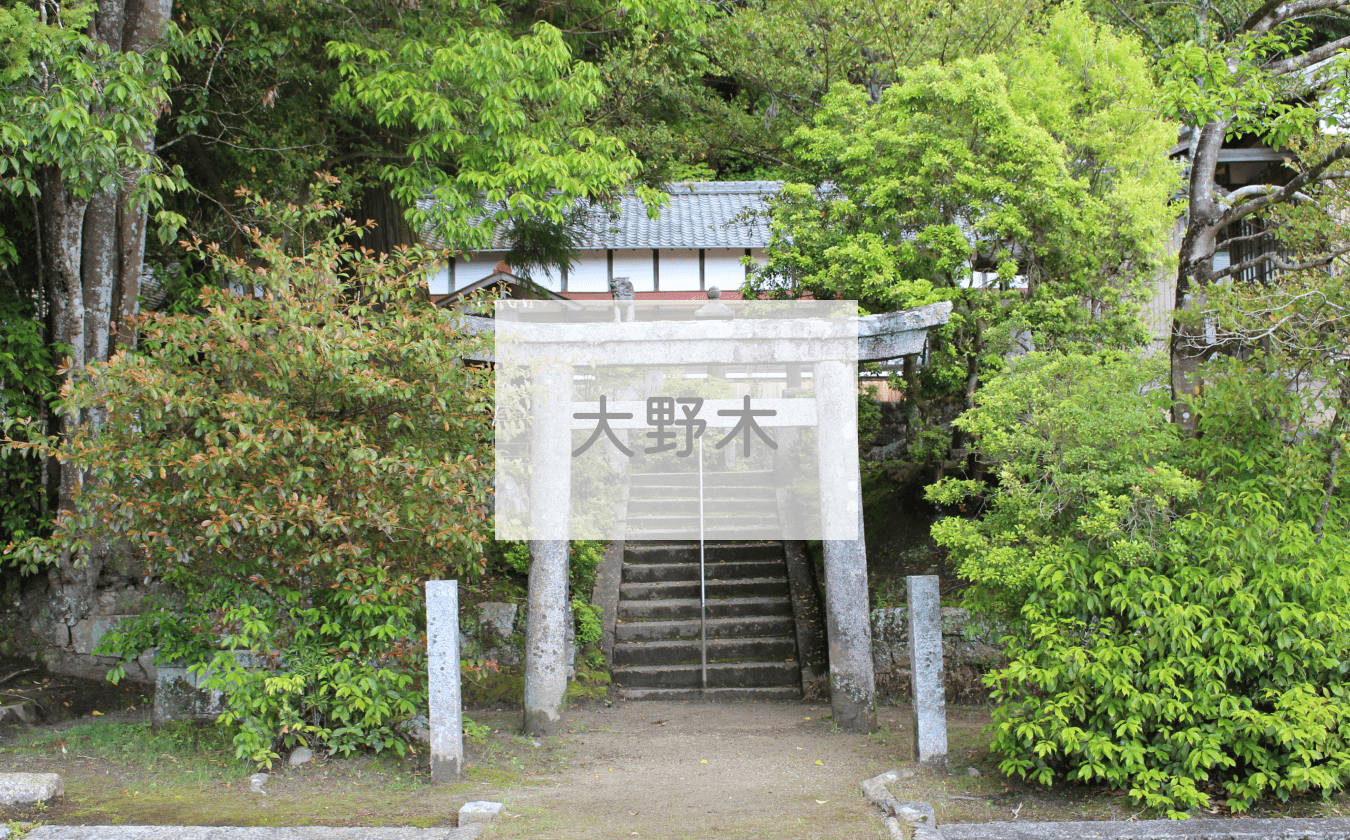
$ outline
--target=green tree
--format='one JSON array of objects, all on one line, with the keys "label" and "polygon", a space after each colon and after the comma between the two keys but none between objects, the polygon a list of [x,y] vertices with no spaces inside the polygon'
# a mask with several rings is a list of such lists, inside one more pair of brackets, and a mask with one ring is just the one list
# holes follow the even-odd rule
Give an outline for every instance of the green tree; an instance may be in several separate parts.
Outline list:
[{"label": "green tree", "polygon": [[608,78],[614,79],[604,111],[606,127],[630,146],[656,175],[674,178],[800,178],[801,166],[788,142],[795,131],[810,123],[828,95],[848,87],[862,88],[875,100],[905,72],[930,60],[944,62],[1007,49],[1040,14],[1040,3],[998,1],[976,4],[954,4],[939,0],[904,2],[886,0],[851,6],[808,0],[760,0],[720,6],[694,44],[655,42],[648,50],[611,53],[601,65]]},{"label": "green tree", "polygon": [[[30,274],[15,285],[42,291],[40,304],[27,310],[45,323],[45,343],[58,346],[67,370],[79,371],[85,363],[106,361],[118,346],[126,347],[133,339],[127,324],[136,307],[150,210],[177,179],[153,156],[155,121],[174,75],[168,64],[170,2],[77,2],[61,4],[39,0],[35,4],[9,3],[0,9],[0,182],[13,198],[26,200],[33,215],[18,226],[5,225],[0,237],[32,234],[41,247],[3,243],[0,252],[31,253],[31,264],[11,263],[8,272]],[[63,618],[79,617],[88,606],[89,572],[76,569],[75,558],[63,557],[51,571],[53,598]],[[56,506],[69,511],[84,476],[68,469],[53,474]],[[65,432],[87,423],[98,426],[100,415],[64,414],[59,419]],[[87,560],[96,571],[108,554],[107,546],[91,543]],[[7,207],[29,209],[20,201],[7,201]],[[39,375],[40,365],[24,375]]]},{"label": "green tree", "polygon": [[517,247],[512,266],[565,259],[569,252],[566,224],[579,199],[604,201],[626,186],[641,167],[632,152],[611,137],[602,120],[613,83],[606,68],[644,63],[649,52],[677,57],[706,17],[706,7],[688,0],[630,3],[623,10],[589,2],[552,7],[547,15],[508,4],[438,0],[414,4],[277,0],[258,3],[183,1],[178,6],[184,25],[220,33],[211,49],[179,65],[182,81],[173,92],[174,114],[160,124],[165,157],[182,168],[192,188],[174,203],[198,235],[243,249],[242,228],[252,223],[235,191],[241,187],[276,199],[306,195],[314,171],[333,171],[355,187],[354,218],[376,220],[377,227],[363,231],[363,242],[381,252],[419,240],[430,228],[435,240],[460,251],[482,247],[494,223]]},{"label": "green tree", "polygon": [[1091,355],[1035,353],[1018,360],[1010,371],[991,380],[976,396],[977,405],[953,422],[978,442],[979,459],[991,465],[992,488],[982,481],[947,477],[926,489],[929,500],[952,507],[973,499],[977,515],[945,517],[933,525],[934,540],[949,551],[962,576],[977,583],[974,601],[1004,618],[1016,618],[1029,595],[1038,589],[1039,575],[1071,565],[1070,555],[1091,557],[1105,553],[1134,562],[1155,558],[1177,513],[1195,499],[1200,484],[1173,465],[1181,457],[1181,439],[1161,418],[1167,395],[1157,387],[1166,375],[1162,359],[1141,360],[1129,353],[1111,352]]},{"label": "green tree", "polygon": [[[491,373],[463,360],[486,355],[483,345],[443,311],[427,307],[419,294],[436,253],[415,250],[382,257],[341,243],[356,231],[350,222],[328,231],[341,207],[323,194],[304,208],[259,201],[255,212],[271,221],[267,234],[253,229],[248,260],[228,256],[216,244],[195,249],[222,274],[226,288],[205,288],[199,304],[209,315],[149,315],[141,325],[141,350],[87,366],[70,378],[59,407],[63,413],[100,412],[102,423],[75,427],[63,438],[34,431],[9,448],[54,457],[89,479],[56,521],[51,538],[22,541],[9,551],[32,569],[52,567],[100,542],[119,542],[168,588],[167,601],[105,644],[127,658],[151,648],[211,668],[218,688],[231,690],[230,719],[241,725],[236,742],[242,755],[264,762],[275,756],[277,738],[315,740],[339,751],[392,745],[392,727],[416,706],[417,584],[429,577],[472,576],[481,569],[491,525]],[[266,666],[256,674],[214,649],[220,637]]]},{"label": "green tree", "polygon": [[1257,357],[1246,361],[1218,358],[1205,370],[1210,385],[1198,403],[1200,437],[1188,437],[1163,412],[1162,369],[1144,370],[1130,357],[1027,359],[980,391],[977,407],[958,421],[979,432],[1001,480],[995,489],[947,480],[929,491],[940,502],[984,504],[981,521],[942,520],[933,532],[974,582],[971,604],[1001,611],[1008,621],[1007,665],[988,677],[996,702],[993,748],[1004,756],[1001,769],[1048,784],[1059,778],[1126,789],[1137,802],[1177,816],[1221,804],[1240,812],[1269,794],[1285,801],[1296,793],[1338,790],[1350,774],[1350,707],[1346,703],[1350,626],[1342,607],[1350,592],[1349,492],[1327,449],[1345,444],[1345,428],[1326,428],[1325,404],[1315,394],[1290,388]]},{"label": "green tree", "polygon": [[[1189,8],[1190,39],[1165,50],[1160,98],[1166,111],[1189,126],[1189,176],[1186,189],[1186,225],[1179,252],[1170,353],[1175,421],[1194,434],[1200,423],[1192,403],[1204,387],[1203,364],[1216,353],[1242,352],[1241,342],[1216,342],[1210,333],[1226,316],[1210,303],[1216,288],[1243,281],[1244,274],[1315,273],[1332,281],[1349,248],[1338,231],[1341,222],[1333,208],[1344,207],[1344,184],[1350,147],[1337,127],[1350,111],[1350,70],[1344,54],[1350,43],[1350,16],[1338,0],[1314,0],[1292,4],[1270,2],[1241,4],[1235,9],[1205,3]],[[1285,167],[1269,167],[1258,182],[1228,189],[1219,175],[1219,154],[1226,141],[1261,141],[1274,149],[1291,146],[1298,156]],[[1217,269],[1214,254],[1256,239],[1264,247],[1247,249],[1254,256]]]},{"label": "green tree", "polygon": [[[593,127],[607,87],[596,60],[700,26],[702,6],[686,0],[631,4],[623,12],[601,6],[574,7],[549,24],[528,10],[492,3],[433,1],[415,4],[305,2],[138,4],[33,1],[0,7],[0,168],[19,220],[0,231],[0,259],[42,298],[33,312],[73,373],[132,345],[149,212],[163,223],[149,261],[158,288],[183,292],[178,309],[192,309],[200,284],[220,279],[200,257],[186,257],[171,242],[181,225],[241,258],[250,251],[251,206],[235,194],[241,188],[276,199],[305,201],[315,170],[340,171],[361,199],[352,215],[379,223],[352,233],[383,254],[416,240],[426,226],[455,250],[478,248],[495,226],[513,233],[535,265],[567,256],[565,223],[581,201],[603,201],[625,188],[641,167],[624,145]],[[84,554],[64,558],[54,573],[65,619],[77,621],[89,604],[89,584],[116,550],[91,543]],[[84,475],[61,470],[56,505],[69,511]],[[60,414],[65,433],[102,418],[97,412]],[[5,256],[15,248],[38,258],[24,263]],[[7,240],[30,235],[42,250]]]},{"label": "green tree", "polygon": [[950,324],[930,337],[930,363],[921,375],[906,368],[914,427],[933,426],[969,404],[982,378],[1000,369],[1015,344],[1033,342],[1038,348],[1132,347],[1142,338],[1135,305],[1153,276],[1168,220],[1166,201],[1174,173],[1164,154],[1173,132],[1147,109],[1154,96],[1147,65],[1136,45],[1069,6],[1011,52],[909,70],[873,104],[864,90],[851,87],[830,96],[811,126],[796,133],[797,155],[814,169],[817,185],[790,184],[772,210],[773,239],[763,268],[752,273],[751,289],[772,294],[858,299],[870,311],[907,308],[943,299],[955,303]]}]

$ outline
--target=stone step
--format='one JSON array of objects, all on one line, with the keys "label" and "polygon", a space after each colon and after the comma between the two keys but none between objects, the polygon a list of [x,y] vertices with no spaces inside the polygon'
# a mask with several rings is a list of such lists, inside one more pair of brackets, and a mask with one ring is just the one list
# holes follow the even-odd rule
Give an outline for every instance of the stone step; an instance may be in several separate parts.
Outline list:
[{"label": "stone step", "polygon": [[[791,686],[800,684],[800,669],[796,660],[785,662],[749,662],[708,664],[708,687],[738,687]],[[613,683],[624,688],[698,688],[701,682],[701,665],[637,666],[615,667],[612,672]]]},{"label": "stone step", "polygon": [[[708,599],[767,597],[789,597],[788,580],[784,577],[773,577],[730,579],[708,579],[704,585],[704,593]],[[623,583],[620,588],[621,602],[648,601],[678,599],[698,599],[700,595],[700,582],[696,578],[691,581],[672,581]]]},{"label": "stone step", "polygon": [[[705,512],[715,511],[722,508],[752,505],[776,509],[777,497],[776,490],[771,487],[742,487],[717,489],[705,488],[703,496]],[[649,487],[631,489],[628,497],[630,509],[640,505],[690,504],[696,512],[699,498],[697,488],[670,488]]]},{"label": "stone step", "polygon": [[[791,615],[781,616],[767,616],[712,618],[707,621],[707,631],[709,635],[721,638],[736,637],[740,638],[790,635],[796,631]],[[615,631],[616,642],[629,642],[658,640],[699,639],[700,623],[696,617],[692,620],[659,620],[616,623]]]},{"label": "stone step", "polygon": [[[700,600],[696,599],[673,599],[654,601],[621,601],[618,618],[623,621],[697,619],[700,613]],[[749,616],[755,617],[768,616],[793,615],[788,597],[749,597],[745,598],[729,598],[707,601],[706,616],[710,618]]]},{"label": "stone step", "polygon": [[[749,638],[708,638],[707,653],[709,663],[723,663],[737,661],[775,661],[796,660],[797,651],[795,637],[782,636]],[[696,640],[670,640],[668,641],[621,642],[614,645],[613,659],[615,666],[700,664],[701,660],[701,643]]]},{"label": "stone step", "polygon": [[654,700],[677,701],[704,700],[713,702],[734,700],[755,701],[796,701],[801,699],[800,687],[772,687],[710,688],[705,691],[697,688],[635,688],[621,689],[621,695],[628,700]]},{"label": "stone step", "polygon": [[[660,531],[666,530],[697,534],[701,522],[697,515],[647,513],[628,516],[626,526],[629,533]],[[777,528],[777,513],[736,512],[705,516],[703,522],[704,531],[720,533],[729,529],[738,531],[758,529],[768,531]]]},{"label": "stone step", "polygon": [[[777,525],[776,517],[772,522],[762,525],[743,527],[719,527],[714,529],[709,525],[705,525],[706,539],[757,541],[765,541],[781,537],[782,529]],[[672,540],[697,539],[698,526],[696,522],[690,527],[682,528],[634,527],[630,526],[626,533],[627,540],[661,542],[668,542]]]},{"label": "stone step", "polygon": [[[699,559],[699,546],[697,540],[685,540],[675,541],[665,540],[650,544],[631,544],[626,546],[624,560],[626,565],[673,563],[697,563]],[[784,558],[782,544],[778,542],[728,543],[719,541],[706,543],[704,553],[706,563],[754,561],[770,561],[783,562]]]},{"label": "stone step", "polygon": [[[627,513],[630,518],[637,516],[697,516],[699,512],[699,502],[697,498],[637,498],[630,496],[627,506]],[[727,516],[729,504],[734,504],[733,515],[756,515],[761,516],[776,515],[777,507],[775,499],[771,497],[765,498],[746,497],[739,499],[714,499],[706,497],[703,504],[704,521]]]},{"label": "stone step", "polygon": [[[725,561],[705,563],[705,575],[708,580],[730,580],[742,578],[782,577],[786,579],[787,571],[786,565],[781,559],[776,561]],[[664,581],[699,581],[699,566],[697,562],[690,563],[626,564],[623,569],[623,583],[646,583]]]},{"label": "stone step", "polygon": [[[702,478],[705,487],[760,486],[774,486],[778,480],[775,473],[771,471],[736,471],[734,472],[704,472]],[[630,487],[653,486],[698,486],[700,479],[698,471],[673,473],[636,473],[630,476]]]}]

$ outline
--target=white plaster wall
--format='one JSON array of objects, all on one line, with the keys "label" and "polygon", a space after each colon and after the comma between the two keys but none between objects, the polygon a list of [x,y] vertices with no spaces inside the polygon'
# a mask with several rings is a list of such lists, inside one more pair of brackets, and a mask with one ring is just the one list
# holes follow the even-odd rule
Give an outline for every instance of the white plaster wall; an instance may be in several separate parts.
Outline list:
[{"label": "white plaster wall", "polygon": [[[635,292],[649,292],[654,290],[653,249],[614,249],[613,277],[628,277],[633,284]],[[601,251],[600,254],[602,261],[606,252]],[[607,284],[603,290],[608,291]],[[662,269],[664,273],[664,263]]]},{"label": "white plaster wall", "polygon": [[662,249],[660,253],[660,291],[695,291],[699,290],[699,253],[697,249]]},{"label": "white plaster wall", "polygon": [[587,250],[581,252],[577,260],[571,267],[568,274],[568,292],[609,292],[608,277],[607,254],[606,250]]},{"label": "white plaster wall", "polygon": [[432,295],[443,295],[451,292],[450,274],[448,266],[440,266],[438,270],[428,276],[429,293]]},{"label": "white plaster wall", "polygon": [[547,269],[536,268],[531,271],[529,279],[538,284],[554,292],[562,292],[562,273],[559,267],[554,266]]},{"label": "white plaster wall", "polygon": [[740,262],[744,254],[744,249],[707,249],[705,253],[705,288],[717,287],[722,290],[739,289],[744,281],[745,268]]},{"label": "white plaster wall", "polygon": [[504,256],[504,252],[481,252],[470,257],[456,257],[455,266],[455,286],[456,290],[463,288],[494,273],[497,265]]}]

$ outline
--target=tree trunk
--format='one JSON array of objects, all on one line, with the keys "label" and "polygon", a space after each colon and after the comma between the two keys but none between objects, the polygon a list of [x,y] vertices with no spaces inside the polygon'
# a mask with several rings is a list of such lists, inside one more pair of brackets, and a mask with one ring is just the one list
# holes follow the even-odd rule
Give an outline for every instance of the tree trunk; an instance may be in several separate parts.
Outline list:
[{"label": "tree trunk", "polygon": [[[116,347],[131,347],[134,338],[127,321],[135,310],[144,253],[147,206],[129,199],[136,178],[124,178],[127,187],[84,198],[70,188],[59,169],[48,167],[41,176],[42,199],[39,223],[44,288],[50,313],[52,340],[64,347],[66,376],[77,376],[87,363],[107,361]],[[90,33],[114,50],[144,52],[161,35],[171,15],[171,0],[101,0]],[[49,573],[51,605],[57,617],[71,625],[87,615],[93,602],[94,590],[107,557],[107,547],[95,543],[85,555],[67,554]],[[75,511],[75,500],[86,477],[78,470],[60,468],[57,508],[63,515]],[[61,417],[60,433],[67,437],[79,428],[100,425],[99,412]],[[142,149],[153,151],[154,137],[143,138]]]},{"label": "tree trunk", "polygon": [[1194,434],[1198,426],[1198,417],[1193,408],[1194,399],[1203,389],[1200,368],[1211,351],[1203,322],[1194,316],[1205,309],[1207,288],[1213,273],[1213,261],[1219,229],[1217,224],[1222,210],[1216,199],[1215,172],[1227,125],[1221,122],[1211,122],[1192,134],[1187,223],[1178,258],[1178,272],[1174,305],[1175,314],[1170,343],[1171,380],[1173,404],[1173,420],[1188,434]]},{"label": "tree trunk", "polygon": [[394,199],[388,186],[381,183],[363,190],[352,217],[358,224],[364,224],[368,221],[375,221],[375,227],[366,229],[361,236],[361,244],[381,255],[393,253],[398,247],[412,245],[416,239],[402,209]]}]

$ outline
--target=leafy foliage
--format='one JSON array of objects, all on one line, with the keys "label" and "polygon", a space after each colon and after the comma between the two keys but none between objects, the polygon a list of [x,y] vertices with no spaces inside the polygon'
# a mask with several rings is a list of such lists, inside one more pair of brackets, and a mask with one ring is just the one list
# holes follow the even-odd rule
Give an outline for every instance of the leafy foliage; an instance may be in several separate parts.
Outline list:
[{"label": "leafy foliage", "polygon": [[1157,387],[1167,372],[1157,358],[1145,363],[1125,352],[1084,355],[1035,353],[1018,360],[1009,374],[991,380],[976,396],[977,406],[953,422],[978,440],[981,457],[992,464],[997,486],[987,496],[984,482],[947,477],[927,489],[929,500],[951,507],[971,497],[982,509],[980,518],[947,517],[934,524],[934,540],[949,550],[962,575],[976,582],[980,598],[1014,614],[1048,568],[1058,569],[1079,558],[1107,554],[1120,563],[1136,564],[1155,558],[1178,509],[1195,500],[1200,484],[1173,465],[1181,456],[1181,438],[1160,419],[1165,411],[1167,393]]},{"label": "leafy foliage", "polygon": [[430,224],[442,240],[470,252],[488,245],[495,226],[483,222],[565,221],[579,198],[604,199],[626,185],[638,171],[637,162],[616,139],[599,134],[586,125],[588,111],[598,105],[605,89],[597,67],[575,59],[558,28],[540,20],[521,38],[502,28],[502,12],[490,3],[470,3],[470,20],[450,19],[449,27],[434,27],[422,37],[401,37],[392,49],[333,42],[327,48],[339,64],[342,81],[334,101],[338,107],[372,114],[379,125],[395,129],[417,128],[400,162],[387,165],[380,173],[417,224]]},{"label": "leafy foliage", "polygon": [[[236,756],[270,768],[282,750],[299,745],[320,746],[343,757],[360,750],[406,752],[407,746],[397,725],[426,707],[426,647],[418,585],[405,575],[394,580],[387,569],[375,567],[355,570],[334,587],[311,590],[280,586],[244,585],[226,580],[200,584],[180,580],[176,599],[105,635],[98,652],[130,659],[153,647],[160,662],[188,661],[204,689],[222,693],[219,723],[231,729]],[[109,677],[117,681],[122,673],[120,664]],[[188,602],[196,609],[184,615]]]},{"label": "leafy foliage", "polygon": [[759,293],[857,299],[871,311],[902,309],[947,299],[955,304],[949,325],[930,334],[930,364],[907,384],[922,426],[939,424],[947,405],[963,407],[983,378],[1001,369],[1006,354],[1029,342],[1038,348],[1131,347],[1142,339],[1136,306],[1157,265],[1174,170],[1165,162],[1171,128],[1146,111],[1154,95],[1146,63],[1133,42],[1091,22],[1076,7],[1066,7],[1010,52],[906,70],[875,104],[857,87],[828,96],[813,125],[796,134],[798,156],[816,169],[817,185],[788,184],[772,210],[772,244],[748,285]]},{"label": "leafy foliage", "polygon": [[[1019,368],[985,390],[970,422],[980,426],[1003,464],[986,522],[976,526],[943,523],[934,534],[966,560],[963,569],[978,581],[973,602],[1014,609],[1007,667],[988,677],[996,701],[993,747],[1005,756],[1001,768],[1048,784],[1058,777],[1128,789],[1136,801],[1178,817],[1220,799],[1236,811],[1269,794],[1283,800],[1304,791],[1336,791],[1350,778],[1350,708],[1345,701],[1350,658],[1350,625],[1342,606],[1350,592],[1349,493],[1333,468],[1346,436],[1340,423],[1327,428],[1321,402],[1267,372],[1259,358],[1253,362],[1217,361],[1202,404],[1199,440],[1174,432],[1152,396],[1136,387],[1118,388],[1129,368],[1068,360]],[[986,544],[1010,562],[986,562],[976,555]],[[952,501],[962,488],[950,482],[933,492]],[[1009,596],[998,591],[1005,579],[1020,587]],[[992,432],[999,424],[1016,429],[1000,437]],[[1107,433],[1099,449],[1092,435]],[[1080,436],[1073,423],[1088,423]]]},{"label": "leafy foliage", "polygon": [[[578,650],[599,641],[602,631],[601,612],[591,601],[599,565],[603,562],[606,543],[602,541],[588,540],[575,540],[570,543],[569,556],[569,591],[575,623],[576,639]],[[496,544],[496,553],[500,563],[512,574],[520,578],[528,577],[531,561],[528,541],[502,541]]]},{"label": "leafy foliage", "polygon": [[248,207],[233,197],[239,187],[273,198],[306,194],[315,170],[334,171],[356,186],[356,195],[385,199],[360,207],[397,241],[419,240],[430,228],[435,240],[461,252],[483,247],[496,222],[515,247],[511,264],[517,268],[567,259],[572,249],[566,225],[579,199],[607,200],[645,168],[629,147],[602,123],[611,110],[616,71],[642,73],[663,62],[679,63],[705,25],[710,7],[692,0],[646,0],[621,7],[584,1],[540,10],[479,0],[427,0],[412,4],[306,0],[181,0],[174,8],[184,25],[220,33],[212,49],[176,64],[181,80],[172,91],[173,116],[160,122],[164,156],[181,167],[197,191],[174,205],[197,231],[243,248],[237,231],[250,222]]},{"label": "leafy foliage", "polygon": [[720,6],[692,55],[679,62],[663,51],[663,66],[615,67],[613,73],[627,83],[610,91],[617,116],[606,123],[647,161],[674,158],[668,169],[682,163],[689,168],[670,175],[692,178],[800,178],[804,168],[788,146],[793,133],[811,123],[827,96],[849,87],[859,89],[874,99],[908,70],[930,61],[944,63],[1004,49],[1040,14],[1042,3],[999,0],[976,4],[954,4],[936,0],[880,0],[858,6],[816,0],[758,0]]},{"label": "leafy foliage", "polygon": [[[212,262],[234,289],[205,288],[200,301],[209,317],[151,315],[142,322],[143,350],[88,367],[64,388],[61,412],[102,411],[106,419],[96,435],[80,428],[62,442],[32,428],[9,449],[53,455],[90,476],[71,511],[61,511],[50,539],[19,542],[8,551],[32,570],[96,540],[123,543],[183,599],[139,620],[108,648],[128,657],[155,646],[208,672],[213,685],[228,690],[239,753],[264,763],[275,756],[273,743],[314,739],[336,751],[394,746],[392,728],[418,701],[417,583],[429,577],[471,577],[480,571],[489,530],[491,386],[487,371],[460,361],[483,353],[481,342],[421,297],[434,254],[411,250],[380,259],[342,243],[355,229],[348,223],[330,226],[342,207],[322,195],[305,208],[258,202],[257,212],[274,220],[274,233],[252,229],[252,259],[225,257],[217,246],[190,246]],[[259,672],[231,664],[238,650],[269,665]]]},{"label": "leafy foliage", "polygon": [[[33,316],[31,303],[18,300],[0,303],[0,429],[16,429],[20,420],[41,424],[46,415],[48,399],[56,390],[55,367],[51,352],[44,339],[42,326]],[[48,525],[47,497],[42,479],[43,462],[40,458],[14,451],[5,451],[0,456],[0,517],[0,542],[5,543],[43,534]]]},{"label": "leafy foliage", "polygon": [[[170,60],[176,55],[194,51],[209,32],[182,34],[172,29],[164,44],[145,54],[110,50],[106,44],[87,34],[96,4],[75,2],[39,12],[23,3],[0,9],[0,81],[5,95],[0,127],[0,186],[14,194],[40,195],[40,173],[45,166],[59,170],[65,188],[82,197],[132,184],[139,192],[136,198],[158,204],[166,193],[182,187],[181,172],[167,167],[146,149],[144,140],[155,133],[156,118],[176,75]],[[175,220],[164,218],[171,228]]]},{"label": "leafy foliage", "polygon": [[485,371],[459,362],[476,344],[461,327],[417,298],[431,255],[413,252],[380,260],[337,243],[348,227],[311,237],[309,226],[340,208],[320,201],[306,209],[262,205],[289,229],[289,246],[255,231],[255,268],[243,260],[221,256],[213,245],[201,249],[239,289],[254,289],[255,297],[224,289],[203,289],[202,302],[210,317],[150,315],[142,325],[146,352],[118,356],[67,388],[61,411],[104,410],[108,418],[102,433],[26,445],[98,475],[74,513],[61,517],[53,542],[32,541],[16,549],[31,564],[42,564],[79,532],[128,541],[157,571],[186,565],[240,579],[259,573],[298,583],[336,583],[347,569],[372,562],[403,570],[471,570],[480,564],[488,502],[490,385]]}]

